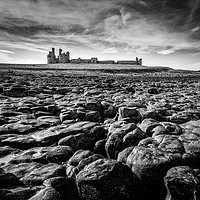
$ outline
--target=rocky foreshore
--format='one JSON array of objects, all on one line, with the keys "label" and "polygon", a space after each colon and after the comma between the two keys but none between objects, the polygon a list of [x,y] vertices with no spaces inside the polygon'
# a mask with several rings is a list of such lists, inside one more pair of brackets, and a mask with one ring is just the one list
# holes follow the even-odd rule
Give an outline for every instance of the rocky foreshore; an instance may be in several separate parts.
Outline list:
[{"label": "rocky foreshore", "polygon": [[200,74],[193,74],[165,73],[124,75],[100,74],[96,75],[78,74],[47,71],[43,72],[29,71],[5,71],[0,71],[0,200],[123,200],[196,200],[200,198]]}]

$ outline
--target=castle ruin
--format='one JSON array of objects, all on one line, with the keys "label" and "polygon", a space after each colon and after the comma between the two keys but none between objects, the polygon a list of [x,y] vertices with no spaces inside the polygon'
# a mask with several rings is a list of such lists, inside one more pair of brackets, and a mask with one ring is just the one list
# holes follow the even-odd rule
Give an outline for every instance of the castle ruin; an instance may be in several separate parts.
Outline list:
[{"label": "castle ruin", "polygon": [[48,64],[63,63],[69,63],[70,61],[70,54],[69,52],[63,53],[62,54],[62,49],[59,49],[59,53],[58,57],[56,57],[55,52],[55,48],[52,48],[52,51],[48,53],[50,54],[47,55],[47,60]]},{"label": "castle ruin", "polygon": [[70,55],[69,51],[65,53],[62,53],[62,49],[59,49],[59,54],[56,58],[55,52],[55,48],[52,48],[52,49],[47,56],[47,62],[48,64],[63,63],[73,63],[78,64],[83,63],[104,64],[117,64],[134,65],[142,65],[142,58],[140,58],[140,59],[136,57],[136,60],[123,60],[115,62],[114,60],[110,60],[98,61],[98,58],[96,57],[94,57],[90,59],[80,59],[82,58],[75,59],[71,59],[70,61]]}]

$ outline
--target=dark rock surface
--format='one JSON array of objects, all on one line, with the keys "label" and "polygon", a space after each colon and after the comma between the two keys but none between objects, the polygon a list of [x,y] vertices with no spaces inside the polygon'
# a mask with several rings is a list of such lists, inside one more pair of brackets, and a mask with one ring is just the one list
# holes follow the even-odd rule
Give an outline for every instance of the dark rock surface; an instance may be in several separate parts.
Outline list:
[{"label": "dark rock surface", "polygon": [[113,199],[142,200],[152,199],[157,200],[180,200],[199,199],[200,157],[200,73],[177,73],[173,72],[133,74],[114,74],[91,72],[85,73],[70,71],[15,70],[11,71],[2,70],[0,74],[0,200],[71,200],[88,199],[109,200]]},{"label": "dark rock surface", "polygon": [[98,159],[85,167],[83,170],[78,173],[76,177],[77,181],[78,188],[80,195],[83,199],[96,199],[100,200],[107,199],[105,200],[117,199],[115,200],[124,199],[138,199],[137,193],[138,193],[137,189],[139,181],[136,175],[125,165],[120,162],[114,160],[104,159]]},{"label": "dark rock surface", "polygon": [[166,200],[178,200],[180,199],[185,200],[194,199],[192,200],[199,199],[200,197],[200,182],[198,176],[198,174],[191,168],[187,166],[176,166],[178,167],[174,167],[169,170],[164,178],[165,183],[167,191],[167,195]]}]

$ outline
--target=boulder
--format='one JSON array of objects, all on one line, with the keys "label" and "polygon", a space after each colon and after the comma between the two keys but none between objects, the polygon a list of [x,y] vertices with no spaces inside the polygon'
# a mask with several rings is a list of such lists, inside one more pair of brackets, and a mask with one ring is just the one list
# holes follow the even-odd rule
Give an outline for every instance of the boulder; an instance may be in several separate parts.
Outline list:
[{"label": "boulder", "polygon": [[51,145],[57,143],[60,139],[71,135],[75,135],[79,133],[86,133],[90,131],[91,129],[97,125],[98,125],[98,123],[85,121],[80,121],[82,122],[78,122],[67,125],[60,125],[51,127],[45,130],[40,131],[32,134],[31,137],[35,138],[36,141],[41,144],[46,146]]},{"label": "boulder", "polygon": [[163,183],[163,179],[165,175],[170,168],[181,164],[181,162],[182,154],[178,153],[171,153],[165,152],[159,149],[159,148],[152,147],[148,147],[136,146],[138,147],[134,147],[130,154],[128,155],[126,163],[132,170],[142,182],[143,188],[144,199],[154,199],[158,200],[163,199],[166,195],[166,191]]},{"label": "boulder", "polygon": [[147,91],[147,93],[152,94],[159,94],[159,91],[155,88],[149,88]]},{"label": "boulder", "polygon": [[15,153],[19,152],[19,150],[14,148],[12,148],[8,146],[4,146],[0,147],[0,158],[4,156],[6,156],[11,153]]},{"label": "boulder", "polygon": [[22,186],[23,184],[19,179],[19,178],[15,176],[15,175],[11,173],[8,173],[4,172],[0,167],[0,188],[14,187],[15,185],[15,187],[18,186]]},{"label": "boulder", "polygon": [[6,174],[7,173],[11,173],[15,175],[16,177],[20,179],[21,178],[30,174],[31,172],[36,170],[37,171],[40,167],[44,166],[42,164],[34,162],[30,163],[20,163],[16,165],[17,164],[12,164],[10,163],[6,165],[3,166],[3,168]]},{"label": "boulder", "polygon": [[127,119],[128,117],[129,122],[136,123],[140,122],[141,120],[141,116],[138,110],[134,107],[120,107],[118,111],[119,113],[118,121],[119,120]]},{"label": "boulder", "polygon": [[153,133],[152,130],[157,126],[159,126],[159,121],[158,123],[155,119],[149,118],[145,118],[147,119],[144,119],[141,123],[139,127],[141,128],[141,130],[149,136],[151,137]]},{"label": "boulder", "polygon": [[9,136],[5,139],[2,139],[1,142],[2,145],[5,146],[10,146],[10,147],[19,149],[24,150],[29,149],[33,147],[37,147],[38,145],[37,141],[32,137],[28,135],[11,135],[13,136]]},{"label": "boulder", "polygon": [[53,177],[55,178],[50,178],[44,181],[43,184],[44,185],[47,187],[51,187],[53,188],[59,193],[61,200],[68,200],[79,199],[77,187],[75,181],[69,178],[63,177]]},{"label": "boulder", "polygon": [[31,187],[26,187],[22,186],[24,187],[20,187],[6,190],[6,192],[2,198],[2,200],[25,200],[29,199],[33,196],[34,196],[37,191],[41,189],[39,187],[29,188]]},{"label": "boulder", "polygon": [[61,198],[59,194],[56,190],[51,187],[47,187],[41,190],[28,200],[42,200],[40,199],[45,200],[61,200]]},{"label": "boulder", "polygon": [[53,148],[52,149],[52,150],[47,153],[46,156],[47,161],[52,163],[56,163],[65,162],[70,159],[73,154],[73,151],[71,147],[67,146],[57,146]]},{"label": "boulder", "polygon": [[78,189],[80,195],[82,199],[88,199],[107,200],[116,199],[114,200],[127,199],[125,200],[132,199],[138,199],[138,187],[139,181],[137,177],[131,171],[128,167],[120,162],[114,160],[104,159],[99,159],[84,167],[84,169],[79,172],[76,177]]},{"label": "boulder", "polygon": [[76,168],[76,171],[79,172],[87,165],[99,159],[103,159],[103,156],[98,154],[93,154],[95,155],[92,155],[86,158],[82,159],[79,163]]},{"label": "boulder", "polygon": [[14,84],[10,89],[6,90],[4,90],[3,94],[10,97],[26,97],[28,94],[28,92],[26,88],[22,86],[16,86],[18,85],[14,86]]},{"label": "boulder", "polygon": [[105,129],[103,127],[99,126],[96,126],[89,131],[89,132],[77,134],[75,135],[71,135],[61,139],[58,143],[60,145],[64,145],[69,146],[75,151],[82,149],[88,149],[93,150],[94,146],[94,145],[96,142],[96,141],[105,137]]},{"label": "boulder", "polygon": [[200,199],[200,182],[197,175],[193,169],[188,166],[176,166],[178,167],[174,167],[168,170],[166,175],[164,178],[165,185],[167,190],[167,193],[166,200],[193,200]]},{"label": "boulder", "polygon": [[38,123],[44,123],[52,125],[57,125],[61,123],[59,118],[56,116],[42,116],[37,118]]},{"label": "boulder", "polygon": [[30,173],[26,175],[20,179],[24,184],[29,185],[39,185],[43,183],[46,179],[53,177],[63,176],[63,178],[66,174],[66,168],[64,166],[52,163],[48,163],[50,164],[44,165],[34,170]]},{"label": "boulder", "polygon": [[87,112],[85,116],[85,120],[87,121],[96,122],[100,122],[101,121],[101,117],[99,112],[97,111],[89,111],[91,112]]},{"label": "boulder", "polygon": [[93,152],[97,154],[103,155],[104,157],[108,157],[107,156],[105,148],[106,140],[104,139],[97,141],[94,146]]},{"label": "boulder", "polygon": [[147,137],[147,135],[142,132],[134,123],[125,123],[127,124],[121,123],[119,121],[118,125],[116,122],[115,127],[111,128],[111,127],[109,128],[110,132],[110,134],[106,142],[106,143],[105,147],[108,158],[115,159],[117,159],[117,156],[119,152],[128,147],[131,146],[137,145],[140,141],[141,140]]},{"label": "boulder", "polygon": [[199,168],[200,166],[200,137],[199,133],[187,132],[178,137],[178,138],[182,143],[184,147],[185,151],[185,153],[183,155],[183,165],[185,165],[189,166],[193,168]]},{"label": "boulder", "polygon": [[90,152],[92,151],[86,150],[79,150],[75,152],[73,156],[69,159],[68,164],[75,166],[77,166],[81,160],[82,160],[94,154],[95,153]]},{"label": "boulder", "polygon": [[166,135],[162,138],[162,142],[158,145],[158,148],[165,152],[174,153],[181,153],[181,154],[185,153],[185,151],[184,147],[182,143],[178,138],[178,137],[171,135]]}]

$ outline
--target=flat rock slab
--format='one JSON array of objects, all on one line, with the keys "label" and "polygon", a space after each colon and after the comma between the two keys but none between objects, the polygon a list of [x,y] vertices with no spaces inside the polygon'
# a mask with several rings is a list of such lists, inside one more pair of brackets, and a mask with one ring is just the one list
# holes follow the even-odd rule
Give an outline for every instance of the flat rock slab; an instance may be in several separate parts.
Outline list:
[{"label": "flat rock slab", "polygon": [[43,131],[37,132],[31,135],[31,137],[35,139],[38,142],[45,145],[49,145],[59,141],[62,138],[70,135],[74,135],[82,132],[86,132],[88,131],[98,124],[93,122],[83,121],[84,122],[79,122],[68,125],[62,125],[51,127],[48,129]]}]

